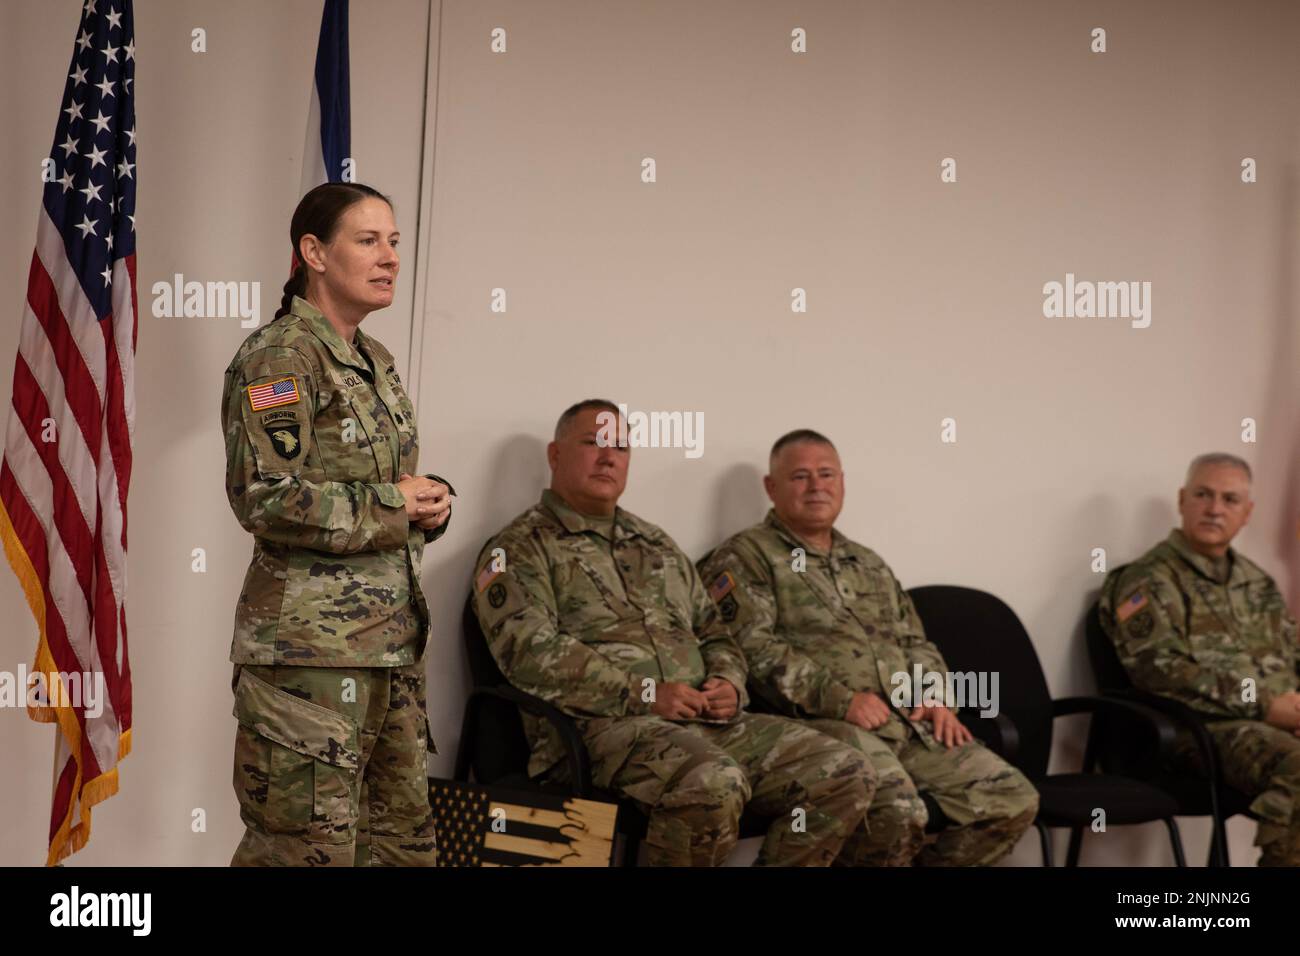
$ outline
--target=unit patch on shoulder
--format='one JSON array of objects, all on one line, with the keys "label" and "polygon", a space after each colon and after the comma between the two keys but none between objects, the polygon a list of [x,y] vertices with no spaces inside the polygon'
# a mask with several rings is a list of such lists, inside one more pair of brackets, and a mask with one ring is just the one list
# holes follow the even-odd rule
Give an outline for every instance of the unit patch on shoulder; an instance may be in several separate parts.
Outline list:
[{"label": "unit patch on shoulder", "polygon": [[283,459],[291,461],[297,457],[301,451],[300,424],[275,422],[264,426],[275,450]]}]

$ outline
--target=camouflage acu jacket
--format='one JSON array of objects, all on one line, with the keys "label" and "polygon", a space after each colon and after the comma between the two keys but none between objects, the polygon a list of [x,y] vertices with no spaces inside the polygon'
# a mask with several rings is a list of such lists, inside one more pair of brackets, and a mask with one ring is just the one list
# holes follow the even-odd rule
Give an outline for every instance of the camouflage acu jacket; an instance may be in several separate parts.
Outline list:
[{"label": "camouflage acu jacket", "polygon": [[254,536],[253,556],[237,606],[231,656],[235,663],[354,667],[404,665],[421,658],[429,616],[418,578],[424,544],[444,533],[447,524],[428,534],[407,520],[404,499],[396,483],[401,472],[416,473],[418,444],[414,410],[401,385],[391,354],[376,340],[357,329],[354,349],[335,331],[323,314],[303,299],[294,298],[291,313],[254,332],[243,343],[225,373],[222,416],[226,445],[228,499],[241,525]]},{"label": "camouflage acu jacket", "polygon": [[[728,634],[689,559],[661,529],[617,508],[610,539],[606,523],[581,515],[548,488],[537,505],[520,515],[484,546],[476,566],[474,606],[493,655],[510,683],[578,718],[626,716],[651,713],[645,681],[685,683],[697,688],[710,676],[724,677],[738,689],[741,708],[746,704],[744,656]],[[538,776],[560,760],[564,752],[544,721],[523,715],[532,753],[528,773]]]},{"label": "camouflage acu jacket", "polygon": [[[797,538],[770,510],[763,522],[734,536],[700,560],[701,573],[721,613],[747,658],[753,691],[788,716],[843,719],[855,692],[875,692],[889,704],[899,673],[911,676],[917,663],[924,672],[946,673],[946,666],[937,648],[928,640],[912,602],[885,562],[874,552],[833,530],[830,553],[818,551]],[[877,734],[902,740],[915,732],[928,747],[934,744],[928,725],[907,721],[896,711]]]},{"label": "camouflage acu jacket", "polygon": [[1297,626],[1271,576],[1233,549],[1219,562],[1193,551],[1180,529],[1173,529],[1167,538],[1131,564],[1108,574],[1099,601],[1100,619],[1136,687],[1181,701],[1207,716],[1263,719],[1274,696],[1297,689]]}]

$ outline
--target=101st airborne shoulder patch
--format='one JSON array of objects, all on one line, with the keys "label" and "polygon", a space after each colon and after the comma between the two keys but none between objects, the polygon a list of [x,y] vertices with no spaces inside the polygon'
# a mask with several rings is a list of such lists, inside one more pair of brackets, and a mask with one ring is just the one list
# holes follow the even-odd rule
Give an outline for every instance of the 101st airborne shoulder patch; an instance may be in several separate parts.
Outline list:
[{"label": "101st airborne shoulder patch", "polygon": [[295,376],[288,376],[267,383],[247,386],[246,391],[251,411],[255,412],[268,408],[296,403],[301,399]]},{"label": "101st airborne shoulder patch", "polygon": [[302,449],[299,423],[275,422],[264,426],[275,450],[280,457],[286,460],[291,461],[297,458]]}]

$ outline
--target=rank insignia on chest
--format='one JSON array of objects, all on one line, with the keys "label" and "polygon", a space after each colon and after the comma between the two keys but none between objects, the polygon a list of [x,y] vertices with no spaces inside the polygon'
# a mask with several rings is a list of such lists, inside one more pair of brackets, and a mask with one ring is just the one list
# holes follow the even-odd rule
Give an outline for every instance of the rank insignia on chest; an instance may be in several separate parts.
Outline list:
[{"label": "rank insignia on chest", "polygon": [[251,410],[255,412],[267,408],[295,403],[301,400],[295,377],[289,376],[274,381],[254,386],[248,386],[246,390]]},{"label": "rank insignia on chest", "polygon": [[266,431],[272,442],[275,451],[286,460],[293,460],[301,453],[300,424],[277,422],[265,426]]},{"label": "rank insignia on chest", "polygon": [[723,571],[712,583],[709,588],[709,594],[714,603],[719,602],[730,593],[735,587],[736,583],[733,577],[729,571]]},{"label": "rank insignia on chest", "polygon": [[1144,591],[1139,590],[1119,606],[1116,612],[1116,617],[1121,624],[1148,605],[1147,597]]}]

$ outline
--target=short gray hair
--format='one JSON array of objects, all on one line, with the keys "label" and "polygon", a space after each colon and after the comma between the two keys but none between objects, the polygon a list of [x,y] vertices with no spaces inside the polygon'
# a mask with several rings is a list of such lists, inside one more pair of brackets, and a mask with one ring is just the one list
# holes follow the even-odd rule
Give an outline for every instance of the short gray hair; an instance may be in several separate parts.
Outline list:
[{"label": "short gray hair", "polygon": [[557,442],[567,430],[571,423],[582,413],[589,410],[596,409],[612,412],[616,417],[621,415],[621,410],[617,405],[607,399],[593,398],[578,402],[566,409],[560,416],[555,427],[554,438]]},{"label": "short gray hair", "polygon": [[1184,487],[1189,486],[1195,473],[1202,467],[1209,465],[1228,465],[1238,468],[1246,474],[1248,481],[1253,481],[1251,469],[1248,463],[1239,456],[1221,452],[1202,454],[1193,459],[1188,468],[1185,479]]}]

